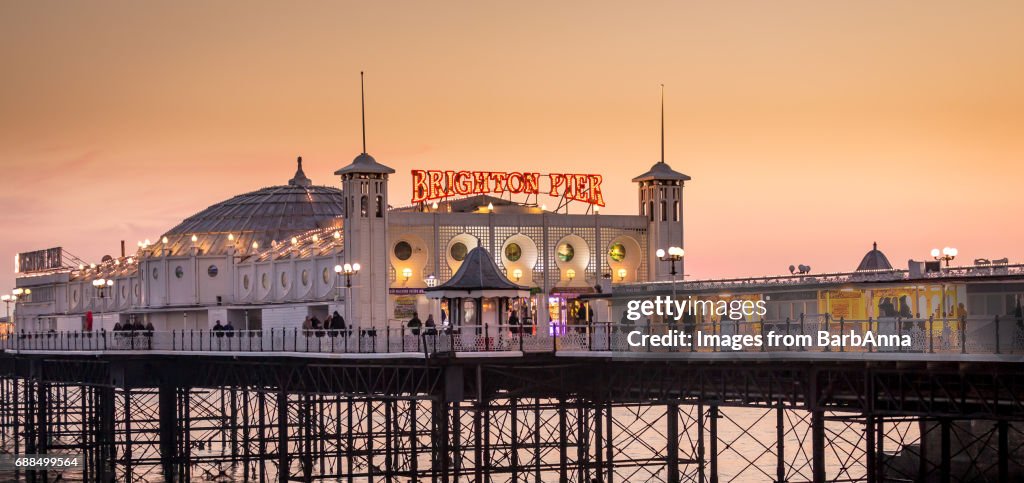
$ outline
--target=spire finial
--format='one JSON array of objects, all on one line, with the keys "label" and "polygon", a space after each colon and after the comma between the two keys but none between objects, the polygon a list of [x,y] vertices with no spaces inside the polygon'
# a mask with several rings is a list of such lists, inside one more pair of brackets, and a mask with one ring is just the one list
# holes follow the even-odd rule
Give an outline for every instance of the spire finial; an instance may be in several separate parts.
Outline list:
[{"label": "spire finial", "polygon": [[877,250],[877,242],[873,242],[873,250]]},{"label": "spire finial", "polygon": [[664,103],[664,84],[661,84],[661,157],[660,159],[663,164],[665,160],[665,144]]},{"label": "spire finial", "polygon": [[363,154],[366,154],[366,134],[365,111],[365,101],[364,80],[363,82],[364,73],[362,70],[360,73],[361,101],[362,132],[362,140]]},{"label": "spire finial", "polygon": [[311,179],[307,178],[303,171],[302,164],[302,158],[300,155],[297,159],[297,170],[294,177],[290,180],[289,180],[288,184],[292,186],[296,186],[307,187],[312,185]]}]

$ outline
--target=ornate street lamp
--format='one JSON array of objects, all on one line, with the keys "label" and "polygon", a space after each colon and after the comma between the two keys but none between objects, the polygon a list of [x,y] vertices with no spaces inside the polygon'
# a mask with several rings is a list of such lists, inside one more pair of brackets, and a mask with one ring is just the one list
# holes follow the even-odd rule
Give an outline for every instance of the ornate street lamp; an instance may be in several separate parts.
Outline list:
[{"label": "ornate street lamp", "polygon": [[514,280],[518,283],[521,279],[523,275],[523,271],[520,269],[514,269],[512,273],[512,276]]},{"label": "ornate street lamp", "polygon": [[957,257],[959,251],[955,248],[948,247],[944,247],[941,251],[937,248],[931,249],[931,256],[937,261],[944,261],[948,269],[950,262]]},{"label": "ornate street lamp", "polygon": [[101,325],[104,318],[105,306],[105,299],[109,290],[111,290],[115,282],[110,279],[104,279],[96,279],[91,282],[94,287],[96,292],[96,296],[99,300],[100,308],[100,317]]},{"label": "ornate street lamp", "polygon": [[676,262],[682,262],[685,252],[681,247],[671,246],[667,250],[663,249],[658,249],[656,252],[656,256],[662,261],[667,261],[671,263],[672,287],[672,295],[674,299],[676,295],[676,277],[678,274],[676,267]]}]

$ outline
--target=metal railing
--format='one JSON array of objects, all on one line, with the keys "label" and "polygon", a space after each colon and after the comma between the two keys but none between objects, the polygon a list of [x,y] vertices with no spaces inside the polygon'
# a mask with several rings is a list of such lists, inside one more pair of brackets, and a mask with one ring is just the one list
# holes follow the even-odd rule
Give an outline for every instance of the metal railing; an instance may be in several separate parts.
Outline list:
[{"label": "metal railing", "polygon": [[[275,328],[262,330],[80,331],[18,332],[0,340],[0,348],[7,350],[68,351],[129,351],[222,352],[372,354],[418,353],[426,355],[477,352],[781,352],[996,354],[1024,354],[1024,323],[1012,317],[914,318],[883,318],[860,320],[833,319],[827,316],[800,317],[795,319],[744,321],[720,321],[701,323],[620,323],[598,322],[582,325],[552,324],[548,327],[489,325],[411,329],[407,327],[335,330],[288,328]],[[875,344],[866,339],[869,333],[876,339]]]}]

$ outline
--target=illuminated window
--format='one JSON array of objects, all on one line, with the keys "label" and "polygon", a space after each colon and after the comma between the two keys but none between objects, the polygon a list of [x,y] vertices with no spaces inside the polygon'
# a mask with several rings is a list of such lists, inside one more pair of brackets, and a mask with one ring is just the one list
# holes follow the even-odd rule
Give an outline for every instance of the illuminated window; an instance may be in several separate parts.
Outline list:
[{"label": "illuminated window", "polygon": [[376,217],[378,218],[382,218],[384,213],[383,200],[382,196],[378,195],[377,197],[376,195]]},{"label": "illuminated window", "polygon": [[668,213],[667,209],[667,205],[666,201],[662,201],[660,202],[661,214],[661,220],[663,221],[667,221],[667,217]]},{"label": "illuminated window", "polygon": [[367,217],[368,213],[368,200],[366,194],[361,197],[360,205],[360,209],[361,217]]},{"label": "illuminated window", "polygon": [[412,251],[412,247],[408,242],[404,241],[399,241],[394,247],[393,251],[396,258],[401,261],[405,261],[411,258]]},{"label": "illuminated window", "polygon": [[468,252],[468,248],[463,242],[457,242],[451,246],[450,250],[450,254],[451,258],[455,260],[460,262],[464,260]]},{"label": "illuminated window", "polygon": [[680,205],[679,201],[675,201],[674,204],[673,217],[673,221],[679,221],[680,219]]},{"label": "illuminated window", "polygon": [[557,256],[560,261],[565,262],[570,262],[574,257],[575,252],[574,248],[571,244],[567,243],[563,243],[558,247],[557,252]]},{"label": "illuminated window", "polygon": [[621,262],[625,259],[626,255],[626,249],[622,243],[615,243],[610,246],[609,252],[609,258],[616,262]]},{"label": "illuminated window", "polygon": [[515,262],[521,259],[522,253],[521,247],[516,243],[509,243],[505,248],[505,256],[508,261]]}]

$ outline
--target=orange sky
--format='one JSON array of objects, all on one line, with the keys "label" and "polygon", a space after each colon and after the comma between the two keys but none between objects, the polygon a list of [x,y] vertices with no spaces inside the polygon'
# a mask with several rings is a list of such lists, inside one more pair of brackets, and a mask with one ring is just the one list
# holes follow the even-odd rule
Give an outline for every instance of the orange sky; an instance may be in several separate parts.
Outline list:
[{"label": "orange sky", "polygon": [[1018,207],[1024,169],[1024,3],[1017,1],[958,2],[826,1],[774,2],[317,2],[3,2],[0,6],[0,207],[0,287],[11,287],[14,252],[60,245],[89,261],[117,251],[119,240],[153,239],[188,215],[236,193],[287,181],[296,155],[304,155],[307,174],[317,183],[339,185],[331,174],[359,153],[358,70],[367,70],[369,152],[398,171],[391,185],[393,205],[408,202],[411,168],[457,169],[484,166],[536,171],[597,172],[605,176],[606,213],[635,213],[635,187],[628,181],[658,158],[658,83],[667,84],[667,161],[693,178],[685,193],[687,274],[700,277],[783,273],[790,263],[808,263],[816,270],[851,270],[875,239],[897,267],[941,244],[959,247],[962,258],[990,257],[1024,261],[1024,223]]}]

